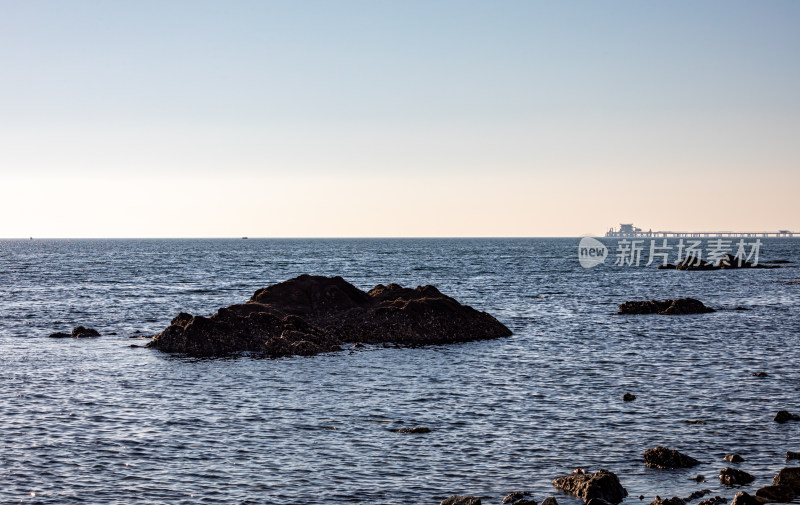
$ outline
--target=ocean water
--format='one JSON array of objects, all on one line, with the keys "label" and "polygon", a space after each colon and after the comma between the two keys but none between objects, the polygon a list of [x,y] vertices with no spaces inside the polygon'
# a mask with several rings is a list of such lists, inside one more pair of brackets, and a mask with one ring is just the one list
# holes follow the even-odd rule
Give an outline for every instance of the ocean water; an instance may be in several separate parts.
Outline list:
[{"label": "ocean water", "polygon": [[[685,496],[704,487],[731,500],[736,490],[721,486],[716,478],[726,453],[738,453],[747,460],[735,466],[754,474],[756,481],[743,489],[752,493],[785,465],[785,450],[800,451],[800,423],[776,424],[772,419],[778,410],[800,413],[800,267],[800,239],[764,240],[760,260],[787,259],[796,263],[772,270],[685,272],[607,265],[585,270],[577,263],[577,239],[236,240],[4,240],[0,249],[0,503],[432,504],[452,494],[478,494],[485,504],[500,503],[506,492],[528,490],[538,502],[551,494],[567,505],[579,502],[552,489],[551,480],[580,467],[615,471],[630,494],[624,504],[640,503],[638,495]],[[256,289],[302,274],[340,275],[363,290],[393,281],[410,287],[430,283],[458,300],[493,314],[515,332],[510,338],[453,345],[409,348],[375,346],[313,357],[194,359],[138,347],[147,341],[135,336],[159,332],[179,311],[210,315],[220,307],[247,300]],[[692,296],[721,311],[688,316],[618,316],[616,306],[625,300]],[[694,469],[662,471],[645,468],[642,452],[659,444],[678,449],[704,462]],[[96,328],[105,336],[95,339],[51,339],[46,336],[81,324]],[[429,435],[402,435],[390,430],[410,426],[429,426]],[[634,402],[621,401],[626,391],[638,396]],[[707,476],[707,483],[690,481],[697,473]],[[767,378],[751,377],[755,371],[767,371]]]}]

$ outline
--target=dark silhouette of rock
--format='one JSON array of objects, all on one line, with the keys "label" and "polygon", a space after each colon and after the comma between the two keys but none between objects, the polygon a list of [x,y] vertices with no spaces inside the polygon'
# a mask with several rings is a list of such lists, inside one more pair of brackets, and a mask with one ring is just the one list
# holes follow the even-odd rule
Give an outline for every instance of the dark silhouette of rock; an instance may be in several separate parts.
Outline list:
[{"label": "dark silhouette of rock", "polygon": [[481,499],[470,495],[453,495],[440,502],[440,505],[481,505]]},{"label": "dark silhouette of rock", "polygon": [[693,492],[691,495],[684,499],[685,502],[696,500],[694,499],[700,498],[706,495],[707,494],[711,493],[711,490],[705,489],[704,490],[698,491]]},{"label": "dark silhouette of rock", "polygon": [[412,428],[402,428],[390,431],[395,433],[410,434],[423,434],[432,432],[428,427],[414,427]]},{"label": "dark silhouette of rock", "polygon": [[703,425],[707,424],[706,421],[700,420],[685,420],[684,423],[690,425]]},{"label": "dark silhouette of rock", "polygon": [[617,476],[612,472],[602,469],[592,474],[587,474],[583,468],[577,468],[572,474],[562,477],[553,480],[553,485],[567,493],[580,497],[588,504],[592,499],[599,499],[608,502],[613,505],[619,504],[628,493],[621,484]]},{"label": "dark silhouette of rock", "polygon": [[786,453],[786,460],[800,459],[800,452],[788,451]]},{"label": "dark silhouette of rock", "polygon": [[58,332],[52,334],[48,336],[51,338],[86,338],[97,337],[101,334],[96,330],[92,328],[86,328],[83,326],[78,326],[73,329],[71,333]]},{"label": "dark silhouette of rock", "polygon": [[783,410],[777,413],[774,419],[775,422],[782,424],[788,421],[800,421],[800,416],[792,414],[787,411]]},{"label": "dark silhouette of rock", "polygon": [[635,400],[636,398],[636,396],[630,393],[625,393],[623,396],[623,400],[627,402],[630,402]]},{"label": "dark silhouette of rock", "polygon": [[754,477],[750,474],[742,470],[726,467],[719,473],[719,479],[721,483],[731,486],[738,485],[738,486],[747,484],[753,481]]},{"label": "dark silhouette of rock", "polygon": [[761,498],[769,502],[787,503],[793,500],[796,495],[795,491],[790,487],[785,485],[774,485],[763,487],[757,490],[755,494],[756,497]]},{"label": "dark silhouette of rock", "polygon": [[345,343],[391,343],[405,345],[443,344],[504,337],[511,334],[510,330],[490,315],[476,310],[442,294],[434,286],[422,286],[415,289],[404,288],[396,284],[379,285],[368,292],[361,291],[341,278],[304,275],[257,291],[247,303],[222,308],[210,318],[181,313],[147,345],[168,352],[178,352],[201,356],[215,356],[244,351],[256,352],[272,357],[295,355],[308,355],[337,350]]},{"label": "dark silhouette of rock", "polygon": [[703,261],[701,258],[693,256],[687,256],[680,261],[676,265],[676,270],[690,271],[707,270],[715,270],[719,268],[712,263]]},{"label": "dark silhouette of rock", "polygon": [[675,264],[662,264],[658,266],[657,269],[674,270],[677,268]]},{"label": "dark silhouette of rock", "polygon": [[619,314],[653,314],[670,315],[697,314],[715,312],[715,310],[706,306],[701,302],[692,298],[684,298],[680,299],[673,299],[661,301],[628,301],[619,305]]},{"label": "dark silhouette of rock", "polygon": [[646,466],[653,468],[665,469],[680,468],[688,468],[698,465],[699,461],[687,455],[681,453],[677,451],[660,446],[645,451],[644,456]]},{"label": "dark silhouette of rock", "polygon": [[755,372],[751,374],[751,376],[756,377],[763,378],[768,376],[769,375],[765,372],[761,371],[757,372]]},{"label": "dark silhouette of rock", "polygon": [[510,503],[512,504],[524,499],[526,496],[530,496],[531,493],[527,491],[518,491],[509,493],[503,498],[502,503]]},{"label": "dark silhouette of rock", "polygon": [[640,501],[644,499],[646,497],[643,495],[639,495],[638,498]]},{"label": "dark silhouette of rock", "polygon": [[752,263],[743,258],[729,254],[725,254],[715,263],[704,261],[699,257],[692,255],[687,256],[676,264],[672,265],[660,265],[658,269],[673,269],[685,271],[699,271],[724,270],[746,268],[778,268],[777,264],[783,262],[780,260],[769,262],[763,262],[768,264]]},{"label": "dark silhouette of rock", "polygon": [[656,496],[654,501],[648,505],[685,505],[684,500],[676,496],[668,499],[663,499],[658,496]]},{"label": "dark silhouette of rock", "polygon": [[800,494],[800,467],[786,467],[779,471],[779,472],[773,479],[773,485],[778,486],[787,486],[795,491],[796,494]]},{"label": "dark silhouette of rock", "polygon": [[697,482],[704,482],[705,480],[705,476],[699,474],[690,480],[693,480]]},{"label": "dark silhouette of rock", "polygon": [[728,501],[724,498],[720,496],[715,496],[715,497],[700,501],[697,505],[719,505]]},{"label": "dark silhouette of rock", "polygon": [[593,498],[588,501],[585,505],[614,505],[609,502],[601,498]]},{"label": "dark silhouette of rock", "polygon": [[736,454],[729,454],[724,457],[724,461],[736,463],[742,462],[746,461],[742,457]]},{"label": "dark silhouette of rock", "polygon": [[540,505],[558,505],[558,503],[555,497],[551,496],[546,498],[542,501]]},{"label": "dark silhouette of rock", "polygon": [[761,502],[751,495],[743,491],[738,491],[730,505],[762,505]]}]

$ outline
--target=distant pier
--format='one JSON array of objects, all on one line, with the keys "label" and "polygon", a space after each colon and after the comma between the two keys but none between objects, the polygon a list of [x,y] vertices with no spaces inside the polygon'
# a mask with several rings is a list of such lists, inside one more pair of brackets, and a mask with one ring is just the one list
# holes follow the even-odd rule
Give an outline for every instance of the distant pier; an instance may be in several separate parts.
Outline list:
[{"label": "distant pier", "polygon": [[768,231],[702,231],[698,232],[678,231],[663,231],[643,230],[632,225],[634,224],[621,224],[619,230],[616,230],[612,227],[606,232],[605,237],[612,238],[789,238],[800,237],[800,232],[793,232],[788,230]]}]

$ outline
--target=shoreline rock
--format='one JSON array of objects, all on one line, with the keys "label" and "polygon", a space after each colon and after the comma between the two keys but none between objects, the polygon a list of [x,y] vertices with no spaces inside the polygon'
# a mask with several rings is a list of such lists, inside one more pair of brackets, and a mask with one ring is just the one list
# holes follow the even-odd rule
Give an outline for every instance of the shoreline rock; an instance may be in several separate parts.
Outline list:
[{"label": "shoreline rock", "polygon": [[309,356],[325,352],[341,350],[341,345],[358,343],[365,344],[393,343],[403,345],[418,345],[445,344],[511,336],[511,331],[491,315],[461,304],[453,298],[444,295],[432,286],[422,286],[412,289],[393,284],[377,286],[368,292],[362,291],[340,277],[300,276],[256,291],[248,302],[223,308],[211,317],[197,316],[182,312],[176,316],[165,330],[155,336],[147,346],[167,352],[178,352],[196,356],[218,356],[246,351],[258,353],[270,357],[297,355]]},{"label": "shoreline rock", "polygon": [[671,315],[698,314],[715,312],[715,309],[706,306],[698,300],[691,298],[682,298],[680,299],[670,299],[662,301],[653,300],[651,301],[628,301],[619,305],[619,310],[618,314],[648,314]]},{"label": "shoreline rock", "polygon": [[49,335],[49,338],[88,338],[99,337],[100,333],[96,330],[92,328],[87,328],[83,326],[77,326],[69,333],[61,332],[57,332]]}]

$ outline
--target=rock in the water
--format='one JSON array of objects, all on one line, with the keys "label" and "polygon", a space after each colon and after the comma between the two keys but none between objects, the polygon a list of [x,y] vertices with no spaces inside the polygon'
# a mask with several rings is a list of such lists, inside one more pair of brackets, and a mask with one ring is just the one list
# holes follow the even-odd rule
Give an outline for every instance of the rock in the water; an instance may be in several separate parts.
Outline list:
[{"label": "rock in the water", "polygon": [[761,502],[751,495],[743,491],[738,491],[730,505],[762,505]]},{"label": "rock in the water", "polygon": [[645,462],[648,467],[663,469],[682,468],[688,468],[698,465],[699,461],[689,456],[668,448],[659,446],[645,451],[644,456]]},{"label": "rock in the water", "polygon": [[587,503],[593,499],[601,499],[614,505],[620,503],[623,499],[628,494],[626,490],[621,484],[617,476],[612,472],[602,469],[592,474],[587,474],[585,470],[579,468],[569,475],[554,479],[553,484],[556,488],[560,489],[567,493],[580,497]]},{"label": "rock in the water", "polygon": [[542,501],[540,505],[558,505],[558,503],[555,497],[551,496],[546,498]]},{"label": "rock in the water", "polygon": [[156,336],[148,345],[166,352],[178,352],[201,356],[215,356],[244,351],[256,352],[272,357],[295,355],[310,355],[339,349],[345,343],[392,343],[404,345],[444,344],[510,336],[511,331],[489,314],[476,310],[442,294],[434,286],[422,286],[415,289],[404,288],[396,284],[379,285],[368,292],[361,291],[341,278],[304,275],[258,290],[247,303],[222,308],[210,318],[180,313],[166,329]]},{"label": "rock in the water", "polygon": [[787,411],[783,410],[777,413],[774,421],[782,424],[788,421],[800,421],[800,415],[792,414]]},{"label": "rock in the water", "polygon": [[693,492],[691,495],[684,499],[685,502],[696,500],[694,499],[700,498],[711,492],[710,490],[706,489],[702,490]]},{"label": "rock in the water", "polygon": [[526,501],[531,501],[525,499],[526,496],[530,496],[531,493],[526,491],[515,491],[517,492],[512,492],[508,494],[503,498],[502,503],[507,504],[516,504],[523,500]]},{"label": "rock in the water", "polygon": [[430,433],[431,431],[428,427],[414,427],[412,428],[402,428],[390,431],[395,433],[412,434],[421,434]]},{"label": "rock in the water", "polygon": [[700,474],[699,474],[690,480],[693,480],[697,482],[704,482],[705,480],[705,476]]},{"label": "rock in the water", "polygon": [[84,338],[97,337],[101,334],[96,330],[92,328],[86,328],[83,326],[78,326],[73,329],[71,333],[69,334],[63,332],[59,332],[49,335],[50,338]]},{"label": "rock in the water", "polygon": [[795,491],[791,487],[784,485],[773,485],[771,486],[766,486],[759,489],[755,492],[756,497],[761,498],[769,502],[787,503],[794,499],[796,495]]},{"label": "rock in the water", "polygon": [[481,505],[481,499],[470,495],[453,495],[440,502],[440,505]]},{"label": "rock in the water", "polygon": [[788,451],[786,453],[786,460],[800,459],[800,452]]},{"label": "rock in the water", "polygon": [[706,270],[716,270],[720,268],[712,263],[703,261],[701,258],[689,255],[676,264],[676,269],[679,270],[689,271]]},{"label": "rock in the water", "polygon": [[787,486],[794,490],[796,493],[800,494],[800,467],[786,467],[779,471],[779,473],[773,478],[773,485],[778,486]]},{"label": "rock in the water", "polygon": [[627,402],[634,401],[636,398],[636,396],[630,393],[625,393],[623,396],[623,400]]},{"label": "rock in the water", "polygon": [[663,499],[658,496],[656,496],[654,501],[648,505],[685,505],[684,500],[676,496],[668,499]]},{"label": "rock in the water", "polygon": [[672,315],[697,314],[715,312],[715,310],[706,306],[698,300],[691,298],[683,298],[679,299],[672,299],[661,301],[654,300],[650,301],[629,301],[619,305],[619,314],[649,314]]},{"label": "rock in the water", "polygon": [[697,505],[719,505],[723,503],[726,503],[726,499],[720,496],[715,496],[715,497],[700,501]]},{"label": "rock in the water", "polygon": [[726,467],[720,472],[719,477],[720,482],[726,485],[732,486],[737,485],[744,485],[753,481],[754,477],[750,474],[742,470]]},{"label": "rock in the water", "polygon": [[737,463],[746,461],[742,457],[736,454],[729,454],[724,457],[724,461]]},{"label": "rock in the water", "polygon": [[751,374],[751,376],[756,377],[763,378],[768,376],[769,375],[765,372],[761,371],[757,372],[755,372]]}]

